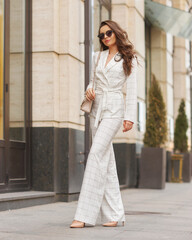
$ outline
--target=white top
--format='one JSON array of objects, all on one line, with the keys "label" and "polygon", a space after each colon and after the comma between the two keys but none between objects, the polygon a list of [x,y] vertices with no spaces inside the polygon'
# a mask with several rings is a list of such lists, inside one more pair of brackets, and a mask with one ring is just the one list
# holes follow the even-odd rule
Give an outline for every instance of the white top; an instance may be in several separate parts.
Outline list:
[{"label": "white top", "polygon": [[[119,59],[118,52],[110,61],[105,68],[107,58],[109,53],[109,49],[106,50],[101,52],[101,53],[98,65],[96,69],[96,76],[94,85],[96,97],[93,103],[91,113],[88,115],[95,117],[95,126],[97,128],[99,120],[106,118],[121,118],[134,122],[136,121],[137,99],[137,81],[136,77],[137,67],[137,63],[136,58],[133,58],[133,64],[132,73],[127,77],[125,76],[123,68],[123,58],[119,61],[115,61],[116,58]],[[86,89],[92,88],[94,74],[94,70],[97,59],[99,51],[94,53],[93,60],[90,82]],[[126,82],[126,99],[124,103],[124,99],[122,89],[125,82]]]}]

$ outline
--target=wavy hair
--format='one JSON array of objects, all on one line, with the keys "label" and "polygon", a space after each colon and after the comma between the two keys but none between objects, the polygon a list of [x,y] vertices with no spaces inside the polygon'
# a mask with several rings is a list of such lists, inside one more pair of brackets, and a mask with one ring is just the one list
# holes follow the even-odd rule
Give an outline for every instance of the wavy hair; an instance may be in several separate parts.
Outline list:
[{"label": "wavy hair", "polygon": [[[109,20],[105,20],[100,23],[98,34],[100,33],[100,29],[105,25],[109,25],[108,26],[114,33],[116,37],[116,43],[118,50],[121,55],[121,59],[115,61],[120,61],[123,57],[123,67],[125,75],[128,76],[131,74],[132,70],[132,60],[135,56],[138,64],[138,59],[136,55],[136,50],[135,52],[133,44],[129,41],[127,32],[122,29],[115,21]],[[103,43],[101,39],[100,40],[100,50],[103,51],[109,48],[108,47]]]}]

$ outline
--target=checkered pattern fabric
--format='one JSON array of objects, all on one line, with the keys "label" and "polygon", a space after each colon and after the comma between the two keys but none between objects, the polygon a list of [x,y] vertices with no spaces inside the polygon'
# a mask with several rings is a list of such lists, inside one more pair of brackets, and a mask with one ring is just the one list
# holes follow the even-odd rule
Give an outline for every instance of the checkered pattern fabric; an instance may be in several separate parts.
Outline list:
[{"label": "checkered pattern fabric", "polygon": [[103,222],[110,221],[125,221],[125,217],[124,210],[119,186],[119,182],[117,174],[115,158],[112,144],[112,140],[116,134],[120,127],[123,121],[123,118],[110,119],[102,119],[99,123],[97,129],[94,125],[95,120],[92,116],[90,119],[90,123],[92,131],[92,144],[88,158],[86,166],[80,194],[76,211],[74,219],[77,220],[94,225],[96,224],[97,218],[100,212],[101,214],[101,219]]},{"label": "checkered pattern fabric", "polygon": [[[137,61],[135,57],[133,58],[132,63],[133,68],[131,73],[129,76],[125,76],[123,68],[123,58],[119,61],[115,61],[116,57],[114,56],[105,67],[106,62],[109,52],[108,48],[107,50],[101,52],[101,53],[98,65],[96,69],[95,88],[96,97],[93,103],[92,112],[91,110],[90,116],[96,117],[100,120],[104,118],[117,118],[122,117],[126,120],[129,120],[135,123],[136,122],[137,112]],[[94,53],[90,82],[86,89],[92,88],[93,84],[93,80],[95,64],[98,56],[99,52]],[[126,97],[125,102],[123,95],[122,90],[125,83],[126,85]]]}]

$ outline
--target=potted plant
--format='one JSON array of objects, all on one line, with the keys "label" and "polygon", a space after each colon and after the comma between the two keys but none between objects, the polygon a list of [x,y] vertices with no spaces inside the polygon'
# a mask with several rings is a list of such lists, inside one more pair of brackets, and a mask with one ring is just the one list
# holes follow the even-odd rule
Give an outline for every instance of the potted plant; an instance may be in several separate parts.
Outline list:
[{"label": "potted plant", "polygon": [[144,136],[143,143],[144,141],[144,146],[141,152],[140,167],[139,188],[146,188],[161,189],[165,188],[166,160],[166,152],[162,145],[166,142],[167,138],[167,122],[165,105],[162,94],[159,84],[154,75],[152,75],[152,83],[149,92],[149,102],[148,113],[146,123],[146,130]]},{"label": "potted plant", "polygon": [[[174,150],[175,154],[183,154],[183,167],[182,171],[183,179],[184,182],[190,182],[191,180],[191,173],[192,153],[190,152],[188,152],[188,139],[187,135],[188,123],[187,117],[185,111],[185,103],[184,99],[181,99],[180,106],[179,105],[178,115],[176,119],[175,125],[174,138]],[[177,169],[173,169],[175,170],[179,171]]]}]

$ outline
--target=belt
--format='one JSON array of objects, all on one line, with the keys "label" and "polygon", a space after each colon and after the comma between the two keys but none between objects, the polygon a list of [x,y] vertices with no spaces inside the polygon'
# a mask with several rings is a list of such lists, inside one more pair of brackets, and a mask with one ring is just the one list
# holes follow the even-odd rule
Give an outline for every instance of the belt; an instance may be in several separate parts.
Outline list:
[{"label": "belt", "polygon": [[101,90],[95,90],[96,95],[97,94],[101,94],[101,98],[99,104],[96,115],[94,127],[95,126],[97,129],[98,125],[98,124],[101,119],[102,112],[105,110],[107,110],[107,105],[108,95],[109,91],[111,94],[111,92],[116,93],[122,93],[122,91],[120,90],[107,89],[103,89]]}]

